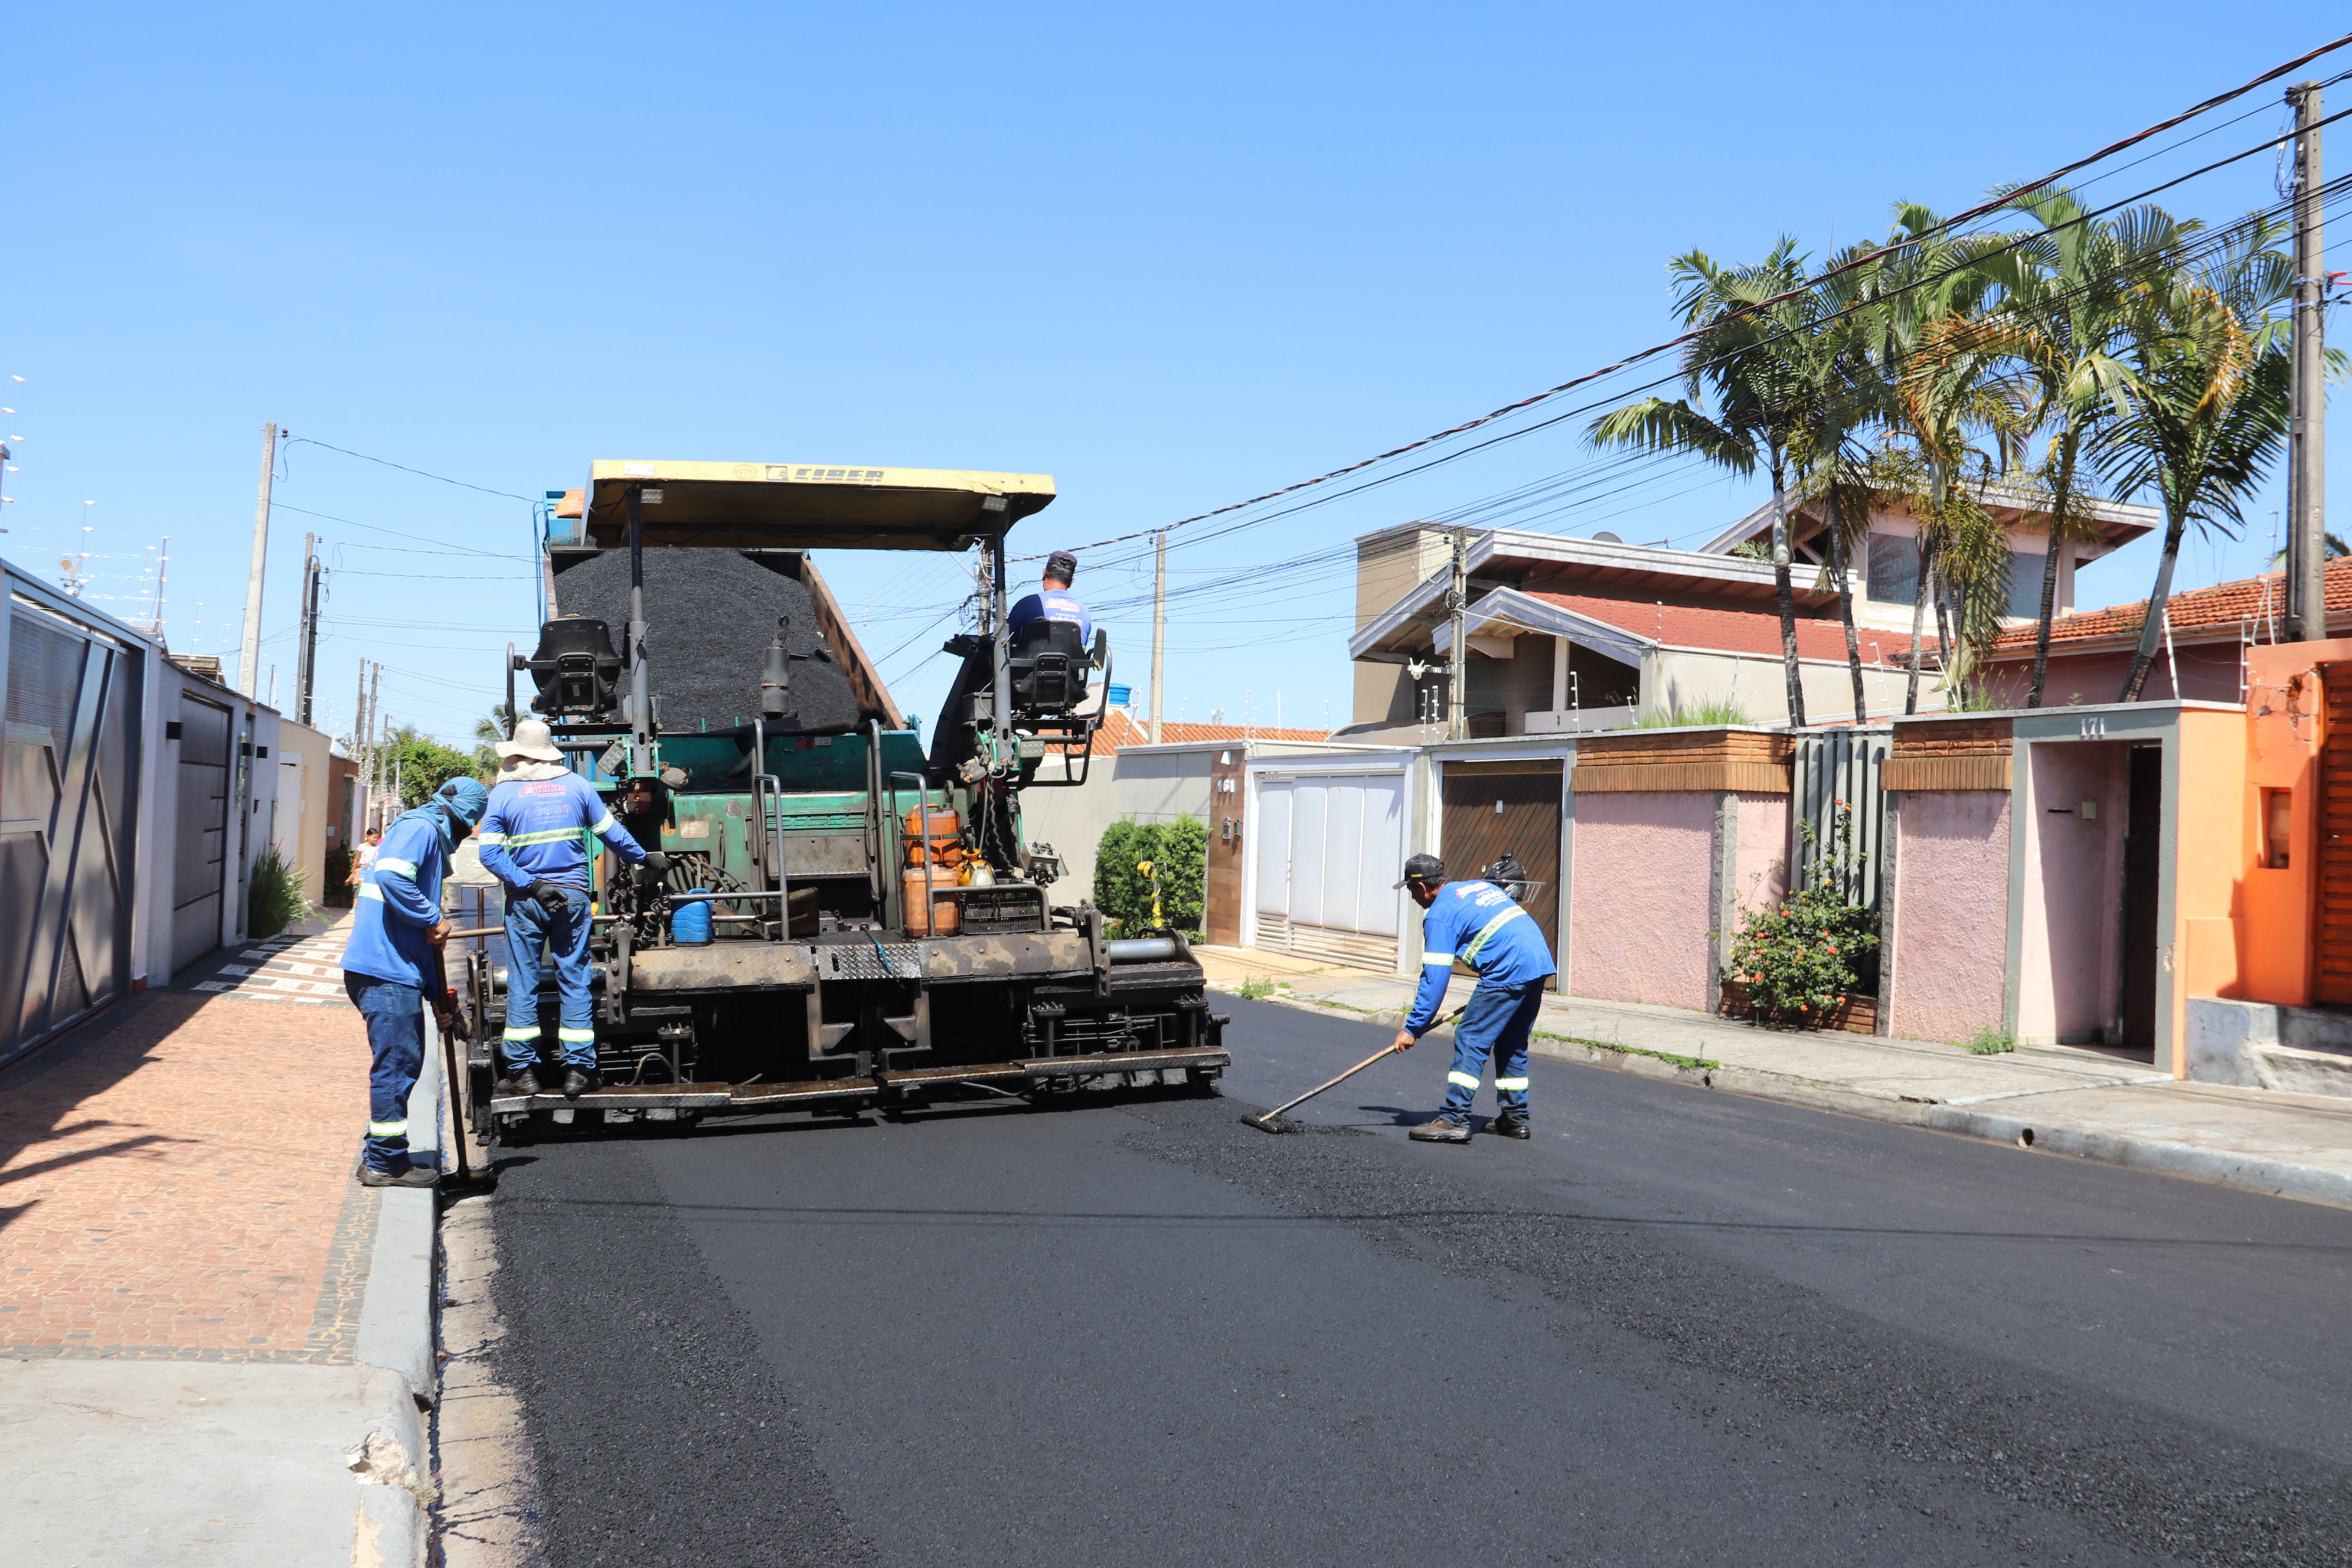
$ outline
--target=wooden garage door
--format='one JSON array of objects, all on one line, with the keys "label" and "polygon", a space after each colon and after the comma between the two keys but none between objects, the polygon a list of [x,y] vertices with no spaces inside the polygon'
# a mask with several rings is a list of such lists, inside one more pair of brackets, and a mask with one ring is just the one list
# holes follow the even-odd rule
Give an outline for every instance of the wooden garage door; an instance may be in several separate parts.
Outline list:
[{"label": "wooden garage door", "polygon": [[2352,664],[2337,663],[2322,666],[2327,717],[2320,763],[2318,943],[2315,1000],[2323,1005],[2352,1005]]},{"label": "wooden garage door", "polygon": [[1444,765],[1442,855],[1451,878],[1471,877],[1508,852],[1515,855],[1529,880],[1542,884],[1524,903],[1557,959],[1564,764],[1559,759],[1527,759],[1488,763],[1448,763]]}]

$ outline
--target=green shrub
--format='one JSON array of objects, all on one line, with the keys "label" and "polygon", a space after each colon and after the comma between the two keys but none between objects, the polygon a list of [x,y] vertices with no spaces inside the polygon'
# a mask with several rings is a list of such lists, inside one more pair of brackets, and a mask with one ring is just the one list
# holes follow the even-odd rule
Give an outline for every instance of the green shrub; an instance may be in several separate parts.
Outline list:
[{"label": "green shrub", "polygon": [[348,883],[355,858],[353,851],[344,847],[331,847],[325,854],[322,881],[322,899],[328,907],[348,908],[353,903],[354,890]]},{"label": "green shrub", "polygon": [[1995,1026],[1986,1026],[1967,1044],[1966,1048],[1973,1054],[1981,1055],[2003,1054],[2014,1051],[2014,1037],[2006,1031]]},{"label": "green shrub", "polygon": [[276,935],[292,922],[310,915],[311,908],[304,894],[303,880],[298,869],[272,846],[256,859],[249,886],[247,926],[248,938],[260,939]]},{"label": "green shrub", "polygon": [[1137,869],[1140,862],[1152,862],[1159,874],[1164,925],[1196,935],[1203,923],[1207,825],[1198,817],[1183,816],[1165,823],[1143,823],[1126,817],[1107,826],[1097,847],[1094,901],[1120,932],[1130,932],[1152,927],[1150,881]]},{"label": "green shrub", "polygon": [[1722,700],[1703,701],[1689,707],[1675,706],[1665,711],[1654,711],[1639,717],[1633,728],[1643,729],[1706,726],[1747,726],[1754,722],[1751,717],[1733,701]]},{"label": "green shrub", "polygon": [[1836,868],[1850,857],[1851,809],[1836,801],[1829,844],[1820,844],[1810,824],[1799,825],[1811,858],[1806,888],[1770,908],[1742,910],[1731,950],[1732,978],[1745,984],[1751,1010],[1759,1020],[1818,1026],[1874,972],[1878,941],[1876,911],[1848,907],[1837,887]]}]

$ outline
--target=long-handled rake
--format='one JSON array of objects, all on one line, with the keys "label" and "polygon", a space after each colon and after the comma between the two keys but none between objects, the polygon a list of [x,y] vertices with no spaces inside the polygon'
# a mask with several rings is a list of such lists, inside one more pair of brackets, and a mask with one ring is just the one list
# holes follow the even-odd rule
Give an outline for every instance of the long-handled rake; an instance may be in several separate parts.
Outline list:
[{"label": "long-handled rake", "polygon": [[[1392,1046],[1387,1047],[1324,1083],[1258,1116],[1249,1116],[1240,1119],[1243,1122],[1270,1133],[1281,1133],[1289,1130],[1275,1120],[1286,1112],[1335,1087],[1397,1051],[1399,1047]],[[1454,1013],[1433,1024],[1432,1028],[1458,1021],[1465,1009],[1456,1009]]]}]

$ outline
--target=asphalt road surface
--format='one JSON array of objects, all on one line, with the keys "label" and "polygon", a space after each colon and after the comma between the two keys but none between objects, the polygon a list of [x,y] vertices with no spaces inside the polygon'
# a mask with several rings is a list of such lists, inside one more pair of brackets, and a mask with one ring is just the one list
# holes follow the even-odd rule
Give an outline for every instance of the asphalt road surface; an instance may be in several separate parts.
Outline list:
[{"label": "asphalt road surface", "polygon": [[1032,1568],[1249,1564],[1955,1564],[2352,1563],[2352,1213],[1536,1059],[1536,1140],[1416,1146],[1402,1132],[1432,1110],[1449,1061],[1436,1042],[1374,1068],[1308,1109],[1307,1131],[1272,1137],[1238,1122],[1372,1050],[1388,1031],[1236,1001],[1226,1098],[1094,1100],[1065,1110],[989,1105],[856,1126],[791,1119],[514,1150],[497,1198],[505,1377],[524,1397],[556,1564],[1003,1564]]}]

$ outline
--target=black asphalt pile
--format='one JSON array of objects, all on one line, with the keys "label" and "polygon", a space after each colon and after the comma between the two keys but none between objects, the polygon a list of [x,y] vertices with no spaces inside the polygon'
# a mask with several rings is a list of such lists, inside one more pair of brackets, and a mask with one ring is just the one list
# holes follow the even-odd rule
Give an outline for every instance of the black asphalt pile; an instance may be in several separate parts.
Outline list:
[{"label": "black asphalt pile", "polygon": [[638,1154],[626,1142],[542,1145],[505,1176],[494,1210],[500,1261],[494,1295],[509,1329],[493,1357],[498,1377],[524,1399],[541,1493],[548,1562],[567,1568],[771,1564],[784,1568],[853,1568],[875,1561],[869,1545],[855,1535],[748,1322],[731,1306]]},{"label": "black asphalt pile", "polygon": [[[644,551],[646,642],[651,689],[665,730],[729,730],[759,717],[760,685],[779,617],[789,618],[786,647],[791,679],[787,715],[768,724],[771,732],[839,732],[856,728],[861,711],[834,650],[822,652],[814,607],[806,587],[734,550],[659,546]],[[616,548],[583,561],[556,578],[556,597],[560,610],[604,620],[620,649],[629,619],[630,576],[628,551]]]},{"label": "black asphalt pile", "polygon": [[1130,1149],[1214,1175],[1303,1214],[1354,1227],[1382,1251],[1413,1258],[1467,1278],[1530,1277],[1555,1301],[1598,1313],[1659,1346],[1667,1361],[1699,1376],[1682,1392],[1739,1425],[1738,1389],[1755,1394],[1745,1420],[1769,1431],[1780,1412],[1829,1420],[1857,1453],[1883,1458],[1877,1484],[1928,1514],[1948,1514],[1958,1482],[2001,1514],[1975,1527],[2043,1561],[2294,1564],[2352,1564],[2352,1471],[2303,1451],[2257,1443],[2107,1392],[1910,1332],[1793,1284],[1678,1244],[1657,1229],[1563,1211],[1535,1191],[1434,1169],[1419,1148],[1348,1130],[1311,1127],[1278,1139],[1237,1124],[1234,1101],[1168,1101],[1129,1108],[1153,1127],[1124,1141]]}]

